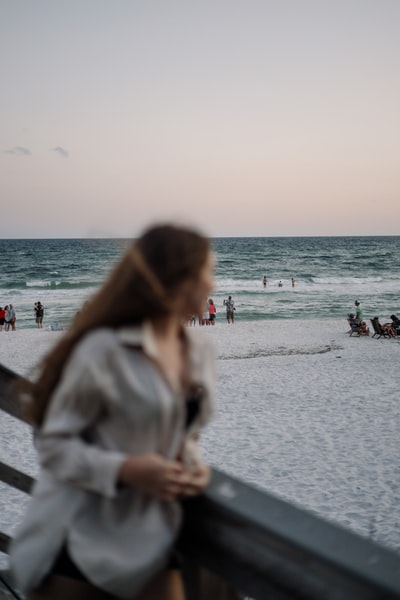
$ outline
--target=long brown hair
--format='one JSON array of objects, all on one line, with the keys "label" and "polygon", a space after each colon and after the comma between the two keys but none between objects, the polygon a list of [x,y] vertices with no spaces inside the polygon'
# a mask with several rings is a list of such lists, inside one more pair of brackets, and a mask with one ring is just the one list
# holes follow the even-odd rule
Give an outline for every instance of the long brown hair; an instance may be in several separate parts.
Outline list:
[{"label": "long brown hair", "polygon": [[70,328],[55,348],[49,352],[44,359],[38,376],[32,381],[24,381],[22,390],[28,393],[29,399],[25,406],[27,417],[36,426],[42,425],[51,396],[61,377],[65,365],[74,348],[84,335],[99,327],[117,328],[129,325],[139,324],[146,320],[156,319],[171,314],[174,298],[184,284],[194,280],[206,262],[210,247],[209,240],[194,230],[167,224],[152,227],[130,246],[107,280],[76,316]]}]

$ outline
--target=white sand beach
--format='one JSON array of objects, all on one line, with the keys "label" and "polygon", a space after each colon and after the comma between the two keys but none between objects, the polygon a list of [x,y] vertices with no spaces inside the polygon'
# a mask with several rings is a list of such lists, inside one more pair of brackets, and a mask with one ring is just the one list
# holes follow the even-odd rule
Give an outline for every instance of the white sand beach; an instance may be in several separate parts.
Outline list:
[{"label": "white sand beach", "polygon": [[[399,368],[400,339],[374,339],[370,337],[348,337],[346,320],[305,321],[287,320],[255,322],[238,322],[229,327],[221,318],[214,327],[199,327],[204,334],[213,336],[217,348],[218,389],[215,417],[202,436],[205,458],[216,467],[356,531],[400,552],[400,472],[398,443],[400,431]],[[65,332],[32,329],[0,334],[0,362],[25,377],[45,353]],[[1,459],[29,473],[37,471],[29,430],[4,414],[1,420]],[[12,531],[17,523],[25,501],[20,499],[21,495],[5,490],[3,485],[0,500],[1,529]]]}]

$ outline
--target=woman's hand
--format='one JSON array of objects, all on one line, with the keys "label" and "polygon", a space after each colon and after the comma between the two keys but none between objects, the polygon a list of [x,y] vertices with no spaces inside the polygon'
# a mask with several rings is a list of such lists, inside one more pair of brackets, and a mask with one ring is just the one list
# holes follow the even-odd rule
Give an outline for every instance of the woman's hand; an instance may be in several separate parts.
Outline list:
[{"label": "woman's hand", "polygon": [[118,482],[139,488],[143,491],[163,501],[172,501],[186,494],[185,490],[192,490],[194,486],[198,486],[197,477],[200,481],[200,474],[197,475],[196,482],[193,482],[193,473],[188,472],[179,461],[168,460],[161,455],[156,453],[151,453],[142,455],[128,457],[123,463],[118,474]]},{"label": "woman's hand", "polygon": [[201,462],[193,469],[189,471],[178,461],[169,460],[156,453],[151,453],[137,456],[130,456],[123,462],[118,475],[118,482],[136,487],[160,500],[168,502],[181,498],[194,496],[200,494],[210,481],[210,469],[206,464]]},{"label": "woman's hand", "polygon": [[182,496],[185,497],[189,497],[194,496],[199,494],[203,491],[210,481],[211,475],[211,471],[209,466],[202,462],[199,462],[194,469],[188,472],[190,477],[190,481],[185,487]]}]

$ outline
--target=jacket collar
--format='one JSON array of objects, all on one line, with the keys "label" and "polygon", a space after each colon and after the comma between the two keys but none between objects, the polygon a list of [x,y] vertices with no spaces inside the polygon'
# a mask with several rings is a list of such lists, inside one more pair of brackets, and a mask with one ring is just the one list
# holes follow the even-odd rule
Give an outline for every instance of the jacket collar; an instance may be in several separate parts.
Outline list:
[{"label": "jacket collar", "polygon": [[[151,321],[144,321],[141,325],[124,327],[117,330],[117,335],[122,344],[141,348],[150,358],[157,359],[160,353],[159,352],[158,347],[155,341],[154,329]],[[181,329],[187,340],[187,336],[184,327]]]}]

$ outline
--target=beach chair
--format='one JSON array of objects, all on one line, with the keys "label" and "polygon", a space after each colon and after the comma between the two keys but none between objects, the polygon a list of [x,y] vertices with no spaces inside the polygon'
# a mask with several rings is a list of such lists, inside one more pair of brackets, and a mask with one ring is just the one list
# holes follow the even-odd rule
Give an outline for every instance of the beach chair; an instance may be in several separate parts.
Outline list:
[{"label": "beach chair", "polygon": [[370,320],[375,333],[371,336],[373,337],[377,336],[379,340],[380,337],[385,337],[389,338],[390,336],[388,331],[384,329],[380,323],[379,322],[379,317],[374,317],[374,318]]},{"label": "beach chair", "polygon": [[359,329],[359,325],[352,319],[348,318],[347,320],[350,326],[349,334],[350,336],[355,335],[359,336],[360,334]]},{"label": "beach chair", "polygon": [[390,317],[392,322],[392,325],[396,333],[396,336],[400,336],[400,319],[394,314],[393,313]]},{"label": "beach chair", "polygon": [[370,336],[369,335],[369,329],[365,327],[365,324],[361,324],[357,322],[353,314],[349,314],[347,318],[347,320],[350,326],[349,334],[350,336],[355,335],[359,336],[364,335]]}]

